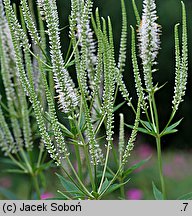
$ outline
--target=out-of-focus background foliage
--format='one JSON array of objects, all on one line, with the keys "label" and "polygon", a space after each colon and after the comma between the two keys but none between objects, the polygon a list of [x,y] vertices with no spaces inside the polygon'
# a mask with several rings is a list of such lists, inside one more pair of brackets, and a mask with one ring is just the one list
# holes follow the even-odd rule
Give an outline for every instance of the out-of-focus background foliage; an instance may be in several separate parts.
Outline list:
[{"label": "out-of-focus background foliage", "polygon": [[[189,53],[189,75],[187,89],[187,93],[184,101],[181,105],[178,113],[175,118],[176,121],[183,117],[183,121],[178,128],[180,132],[165,137],[162,141],[162,145],[165,151],[163,157],[164,166],[163,166],[169,197],[169,199],[173,199],[181,195],[192,191],[191,183],[192,171],[191,165],[192,161],[191,157],[192,153],[192,142],[191,138],[192,130],[192,59],[191,51],[192,43],[192,0],[183,0],[186,5],[188,21]],[[161,44],[161,48],[158,60],[158,70],[154,75],[154,80],[161,85],[167,82],[164,88],[161,89],[157,95],[157,104],[160,117],[160,122],[163,127],[168,119],[171,112],[172,100],[174,89],[174,74],[175,70],[174,43],[174,25],[181,21],[181,5],[180,0],[156,0],[159,19],[158,22],[162,27]],[[158,181],[158,178],[154,140],[144,135],[139,135],[135,150],[129,161],[131,164],[152,155],[151,160],[146,165],[131,176],[131,180],[126,189],[126,194],[128,199],[154,199],[151,184],[152,180]],[[116,48],[116,54],[118,58],[121,27],[121,9],[120,0],[94,0],[94,8],[99,7],[100,13],[103,17],[110,16],[112,21]],[[27,198],[27,194],[30,189],[27,179],[17,175],[13,176],[0,172],[0,190],[3,188],[13,191],[20,198]],[[66,27],[61,32],[62,47],[64,56],[66,55],[69,44],[69,38],[68,17],[70,13],[70,0],[57,0],[60,19],[60,28]],[[136,99],[133,75],[131,63],[130,44],[130,29],[128,29],[128,37],[127,56],[126,69],[124,73],[125,82],[133,98],[135,105]],[[44,199],[54,195],[49,192],[56,192],[56,189],[59,188],[59,183],[54,174],[55,171],[51,170],[47,175],[46,181],[48,181],[47,188],[48,193],[44,194]],[[125,0],[127,10],[128,22],[128,26],[132,25],[136,27],[136,23],[132,7],[131,0]],[[125,122],[132,123],[134,119],[134,113],[124,105],[119,112],[125,112]],[[142,0],[135,0],[141,15],[142,7]],[[117,112],[116,117],[116,135],[118,132],[118,120],[119,116]],[[4,165],[0,164],[0,169],[4,170]],[[19,4],[19,0],[14,0],[15,3]],[[116,194],[110,199],[116,199]],[[118,100],[121,101],[121,96],[119,95]]]}]

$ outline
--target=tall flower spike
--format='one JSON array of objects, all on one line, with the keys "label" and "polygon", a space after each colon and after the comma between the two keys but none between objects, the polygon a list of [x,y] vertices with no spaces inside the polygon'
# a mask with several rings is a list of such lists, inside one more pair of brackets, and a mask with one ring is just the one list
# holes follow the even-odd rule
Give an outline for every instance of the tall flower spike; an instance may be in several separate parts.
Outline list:
[{"label": "tall flower spike", "polygon": [[[37,98],[37,96],[34,90],[32,85],[29,81],[28,78],[25,73],[25,69],[23,65],[23,56],[20,49],[20,46],[23,47],[24,51],[25,52],[27,48],[31,47],[29,46],[27,38],[16,18],[12,8],[10,0],[4,0],[4,2],[7,18],[9,25],[12,37],[13,44],[16,55],[15,54],[17,68],[21,82],[22,85],[25,91],[29,96],[29,99],[32,103],[37,122],[42,139],[50,155],[54,160],[59,161],[58,158],[58,154],[56,153],[56,149],[52,142],[50,137],[48,133],[47,132],[45,123],[44,119],[42,115],[42,107],[40,103]],[[21,43],[21,36],[23,40]]]},{"label": "tall flower spike", "polygon": [[[13,137],[10,131],[6,121],[5,120],[2,109],[1,108],[0,106],[0,125],[1,137],[4,141],[5,142],[1,144],[2,151],[4,151],[6,155],[7,154],[11,152],[12,153],[16,153],[17,151]],[[1,101],[1,97],[0,99]]]},{"label": "tall flower spike", "polygon": [[122,24],[121,41],[120,46],[119,57],[118,64],[119,72],[122,73],[125,66],[126,58],[127,39],[127,15],[126,11],[125,4],[124,0],[121,0],[122,14]]},{"label": "tall flower spike", "polygon": [[[77,38],[80,42],[79,45],[82,46],[82,41],[84,38],[86,45],[87,58],[86,63],[86,69],[87,71],[90,84],[90,87],[93,88],[94,82],[93,84],[94,77],[94,73],[97,61],[97,56],[95,55],[96,49],[96,44],[93,37],[93,32],[90,26],[90,20],[92,5],[92,3],[90,4],[87,3],[85,4],[81,1],[78,2],[77,21]],[[85,37],[82,36],[84,30]],[[90,6],[89,7],[89,8],[86,7]],[[85,11],[88,10],[87,12]]]},{"label": "tall flower spike", "polygon": [[49,36],[50,49],[52,65],[53,65],[53,71],[55,83],[56,92],[58,93],[59,102],[61,110],[66,113],[70,112],[72,110],[76,107],[78,106],[79,99],[77,93],[77,91],[73,82],[68,72],[64,67],[64,61],[62,57],[61,48],[60,38],[59,33],[59,20],[55,0],[44,0],[43,8],[44,10],[48,29],[47,32]]},{"label": "tall flower spike", "polygon": [[120,121],[119,136],[119,147],[118,145],[119,149],[118,148],[119,152],[119,161],[121,165],[123,154],[123,153],[125,146],[125,139],[124,134],[125,136],[124,131],[124,116],[121,112],[120,114]]},{"label": "tall flower spike", "polygon": [[188,68],[188,54],[187,35],[187,31],[186,16],[186,12],[184,3],[182,2],[182,47],[182,54],[181,56],[180,47],[179,37],[178,28],[178,23],[175,27],[175,48],[176,64],[175,83],[174,91],[174,95],[172,103],[173,103],[173,112],[176,112],[180,103],[183,101],[183,97],[185,94],[187,81],[188,73],[187,74]]},{"label": "tall flower spike", "polygon": [[113,105],[114,101],[115,83],[115,75],[116,69],[115,65],[114,52],[114,48],[113,37],[111,21],[110,20],[108,16],[108,23],[109,41],[108,38],[106,24],[106,22],[104,18],[103,21],[103,39],[104,53],[103,57],[104,61],[104,84],[103,101],[102,108],[103,112],[106,116],[107,120],[106,121],[106,133],[107,137],[106,140],[107,140],[109,144],[113,139],[114,130],[113,132],[114,124],[113,126],[114,120]]},{"label": "tall flower spike", "polygon": [[140,111],[141,99],[140,97],[138,103],[137,107],[137,111],[135,121],[131,135],[129,139],[126,147],[125,148],[124,153],[122,159],[122,165],[124,166],[126,163],[128,159],[131,154],[132,149],[133,151],[135,141],[136,139],[137,134],[139,125],[140,117]]},{"label": "tall flower spike", "polygon": [[45,0],[37,0],[37,4],[39,8],[41,17],[43,20],[45,17],[45,12],[43,7],[44,1]]},{"label": "tall flower spike", "polygon": [[145,84],[147,91],[151,92],[153,87],[152,72],[153,72],[152,68],[156,63],[157,65],[156,60],[160,46],[160,27],[156,22],[157,18],[156,11],[156,7],[155,0],[144,0],[143,3],[143,10],[142,19],[138,32],[139,47],[140,51],[140,56],[142,60]]},{"label": "tall flower spike", "polygon": [[124,82],[123,77],[123,73],[125,65],[126,60],[126,56],[127,38],[127,16],[125,7],[125,3],[124,0],[121,0],[122,14],[122,26],[121,39],[120,48],[118,64],[118,68],[116,68],[116,72],[117,74],[116,78],[118,86],[122,96],[125,100],[126,101],[128,106],[131,106],[131,102],[132,98],[130,96],[127,88]]},{"label": "tall flower spike", "polygon": [[4,151],[6,156],[8,153],[9,155],[9,148],[5,137],[3,132],[1,128],[0,129],[0,147],[3,153]]},{"label": "tall flower spike", "polygon": [[39,44],[40,42],[40,37],[36,27],[36,25],[33,19],[32,12],[31,14],[30,9],[26,0],[21,0],[21,7],[23,14],[24,19],[28,29],[31,36],[31,37],[35,43],[35,44]]},{"label": "tall flower spike", "polygon": [[141,106],[143,110],[146,110],[147,108],[147,104],[146,104],[144,91],[142,86],[142,82],[140,76],[139,68],[137,60],[136,51],[135,34],[134,28],[131,25],[132,37],[132,46],[131,44],[132,60],[133,68],[135,80],[135,84],[138,98],[141,98]]},{"label": "tall flower spike", "polygon": [[[95,138],[95,136],[92,122],[92,118],[87,102],[86,98],[87,94],[87,84],[86,79],[87,81],[86,65],[87,59],[86,34],[85,29],[86,31],[85,25],[83,25],[82,34],[83,38],[86,40],[82,40],[81,49],[81,56],[79,50],[75,48],[77,43],[77,37],[76,32],[77,28],[77,21],[78,5],[80,5],[77,0],[72,0],[71,3],[71,7],[70,28],[70,32],[73,45],[75,49],[75,54],[76,68],[79,87],[82,97],[82,105],[83,103],[85,117],[86,127],[85,135],[88,139],[90,156],[91,156],[91,160],[94,165],[96,165],[100,162],[102,165],[103,163],[103,155],[99,145],[98,144]],[[84,15],[83,16],[83,24],[84,24],[92,6],[92,1],[86,1],[87,5],[86,10],[83,11]]]},{"label": "tall flower spike", "polygon": [[23,143],[21,130],[19,120],[17,116],[16,105],[17,107],[17,101],[16,94],[13,81],[14,79],[16,69],[15,62],[15,55],[11,38],[11,35],[9,27],[4,12],[3,4],[2,0],[0,2],[0,8],[1,12],[0,17],[1,22],[0,29],[0,45],[1,75],[3,82],[4,87],[7,100],[7,104],[9,111],[9,115],[12,115],[12,118],[10,119],[13,135],[17,144],[18,149],[23,146]]},{"label": "tall flower spike", "polygon": [[[90,21],[92,9],[93,4],[92,1],[85,1],[87,2],[73,0],[71,3],[72,7],[71,18],[71,22],[73,22],[73,33],[71,28],[71,38],[72,36],[73,38],[75,34],[75,40],[77,40],[79,45],[78,48],[80,56],[79,57],[81,62],[82,68],[82,70],[79,75],[85,92],[86,92],[86,95],[89,95],[89,91],[88,87],[93,90],[94,86],[94,81],[95,71],[97,60],[97,56],[95,55],[96,51],[96,47],[95,46],[96,44],[93,38],[93,32],[90,26]],[[87,84],[89,81],[89,87]]]}]

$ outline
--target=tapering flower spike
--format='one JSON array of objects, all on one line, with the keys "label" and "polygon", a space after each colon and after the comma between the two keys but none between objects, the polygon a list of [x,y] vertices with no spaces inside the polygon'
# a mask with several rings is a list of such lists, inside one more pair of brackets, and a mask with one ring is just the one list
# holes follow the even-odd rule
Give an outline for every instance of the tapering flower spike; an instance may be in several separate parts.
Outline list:
[{"label": "tapering flower spike", "polygon": [[174,95],[172,103],[173,103],[173,112],[175,113],[178,109],[179,105],[183,100],[183,98],[185,94],[187,82],[188,74],[188,44],[187,39],[188,41],[187,32],[187,26],[186,11],[185,6],[183,2],[181,2],[182,6],[182,42],[181,51],[180,48],[179,29],[179,24],[176,24],[175,27],[175,53],[176,67],[175,80]]},{"label": "tapering flower spike", "polygon": [[145,84],[147,91],[151,91],[153,87],[152,74],[153,71],[151,67],[158,63],[156,63],[156,59],[160,48],[160,35],[161,31],[160,30],[160,26],[156,23],[157,17],[156,7],[155,0],[144,0],[143,5],[143,9],[142,20],[139,28],[138,37],[139,42],[140,56],[142,60],[143,67],[144,73]]}]

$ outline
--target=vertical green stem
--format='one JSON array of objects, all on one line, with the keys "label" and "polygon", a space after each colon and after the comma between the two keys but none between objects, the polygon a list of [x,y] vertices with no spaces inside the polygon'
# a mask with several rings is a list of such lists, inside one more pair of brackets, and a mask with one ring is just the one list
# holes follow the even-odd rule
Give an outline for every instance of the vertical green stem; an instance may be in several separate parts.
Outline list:
[{"label": "vertical green stem", "polygon": [[32,175],[32,180],[33,178],[34,185],[37,195],[37,199],[41,200],[39,199],[41,199],[41,195],[39,186],[37,176],[36,175]]},{"label": "vertical green stem", "polygon": [[77,180],[86,194],[90,197],[92,197],[92,196],[83,183],[76,172],[72,164],[71,165],[71,160],[70,162],[69,158],[67,158],[67,161],[69,165]]},{"label": "vertical green stem", "polygon": [[[79,146],[77,145],[74,146],[76,158],[77,160],[78,170],[78,174],[81,180],[83,179],[83,177],[82,166],[80,153]],[[75,117],[75,115],[73,111],[72,114],[73,122],[69,123],[71,124],[71,128],[75,127],[75,129],[79,132],[77,133],[81,133],[80,129],[79,128],[78,122],[76,122]],[[76,135],[74,139],[77,140],[78,140],[77,136]]]},{"label": "vertical green stem", "polygon": [[99,196],[98,199],[98,200],[101,199],[106,192],[113,183],[117,178],[120,172],[121,172],[122,166],[117,170],[117,171],[113,178],[108,185]]},{"label": "vertical green stem", "polygon": [[[89,174],[91,183],[92,185],[93,190],[95,190],[95,184],[92,172],[91,163],[89,158],[88,149],[88,148],[85,142],[84,138],[77,122],[75,120],[74,122],[75,126],[82,142],[84,146],[84,150],[85,158],[87,163],[88,169]],[[82,169],[81,159],[80,161],[79,159],[79,168]],[[73,115],[73,119],[75,119],[74,117]]]},{"label": "vertical green stem", "polygon": [[31,166],[25,153],[23,149],[22,148],[20,149],[21,155],[22,155],[27,167],[28,167],[29,174],[30,173],[34,172],[33,171]]},{"label": "vertical green stem", "polygon": [[117,155],[116,150],[114,146],[114,145],[111,144],[113,157],[114,159],[114,161],[117,167],[119,166],[118,158]]},{"label": "vertical green stem", "polygon": [[84,147],[84,151],[87,164],[88,168],[89,175],[91,184],[94,192],[95,190],[96,187],[95,186],[95,181],[93,177],[92,169],[90,160],[88,152],[88,148],[85,144]]},{"label": "vertical green stem", "polygon": [[42,158],[44,150],[45,149],[41,148],[39,153],[37,165],[37,168],[39,168],[41,163]]},{"label": "vertical green stem", "polygon": [[20,167],[20,168],[24,170],[24,172],[28,173],[27,172],[27,171],[25,167],[19,162],[9,153],[8,155],[14,163]]},{"label": "vertical green stem", "polygon": [[75,148],[75,152],[77,160],[78,172],[79,176],[81,180],[83,179],[82,166],[80,154],[79,147],[75,145],[74,148]]},{"label": "vertical green stem", "polygon": [[160,137],[157,137],[156,140],[157,148],[158,160],[159,176],[160,176],[161,188],[163,194],[163,198],[165,201],[166,197],[166,194],[165,183],[163,174],[162,161],[161,144],[161,142]]},{"label": "vertical green stem", "polygon": [[[123,199],[125,199],[125,186],[123,184],[120,188],[120,192],[122,200]],[[122,184],[123,183],[122,178],[122,176],[119,183]]]},{"label": "vertical green stem", "polygon": [[100,193],[104,180],[106,172],[108,161],[110,149],[110,143],[108,143],[107,151],[106,156],[104,167],[102,176],[100,184],[98,191],[98,193]]},{"label": "vertical green stem", "polygon": [[[149,100],[149,104],[151,115],[152,120],[153,128],[155,131],[156,132],[157,132],[156,127],[157,125],[155,123],[153,110],[151,98]],[[151,95],[148,96],[151,97]]]},{"label": "vertical green stem", "polygon": [[161,144],[161,140],[159,130],[159,123],[157,109],[155,100],[154,95],[154,91],[152,94],[152,102],[155,119],[156,129],[156,139],[157,149],[158,161],[159,177],[160,175],[161,189],[163,194],[163,198],[166,199],[165,180],[164,182],[164,180],[162,164],[162,159]]},{"label": "vertical green stem", "polygon": [[98,184],[97,173],[97,167],[98,166],[94,165],[94,171],[95,185],[95,190],[96,192],[98,188]]}]

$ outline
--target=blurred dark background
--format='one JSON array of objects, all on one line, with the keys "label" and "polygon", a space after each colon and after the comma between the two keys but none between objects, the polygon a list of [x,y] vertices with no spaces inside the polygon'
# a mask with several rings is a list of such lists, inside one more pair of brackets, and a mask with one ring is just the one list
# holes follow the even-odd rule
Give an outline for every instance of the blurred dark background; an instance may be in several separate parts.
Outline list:
[{"label": "blurred dark background", "polygon": [[[167,84],[157,94],[157,103],[161,126],[163,127],[166,123],[171,113],[172,100],[173,96],[174,88],[175,58],[174,53],[174,25],[179,22],[181,22],[181,4],[180,0],[156,0],[158,16],[159,16],[158,22],[162,27],[161,44],[161,48],[158,60],[158,70],[154,75],[154,81],[159,83],[161,85],[167,82]],[[192,129],[192,116],[191,112],[192,104],[192,93],[191,89],[192,83],[192,78],[191,74],[192,69],[191,64],[192,58],[191,54],[192,36],[192,0],[183,0],[186,5],[188,21],[189,63],[189,76],[188,80],[187,91],[184,102],[180,106],[174,121],[178,121],[179,119],[184,118],[181,124],[178,128],[179,132],[163,138],[162,143],[164,149],[191,149],[192,145],[191,137]],[[94,0],[94,8],[99,7],[100,15],[104,17],[110,16],[112,21],[116,51],[116,57],[118,57],[120,36],[121,32],[121,5],[120,0]],[[60,27],[68,27],[61,31],[62,48],[65,57],[69,44],[68,31],[69,31],[68,24],[68,17],[70,13],[70,0],[57,0],[60,19]],[[128,39],[127,54],[126,69],[124,75],[125,82],[133,98],[133,102],[136,98],[131,61],[130,46],[130,29],[128,29]],[[128,26],[132,25],[136,26],[135,16],[133,12],[131,0],[125,0],[128,19]],[[133,112],[125,106],[119,111],[125,113],[126,122],[131,123],[133,122],[134,118]],[[142,7],[142,0],[135,0],[141,15]],[[153,140],[146,136],[144,136],[144,141],[149,142],[149,144],[153,145]],[[118,133],[118,121],[119,115],[116,113],[117,131]],[[119,94],[118,101],[123,100]],[[20,2],[15,0],[14,2],[18,3]]]}]

